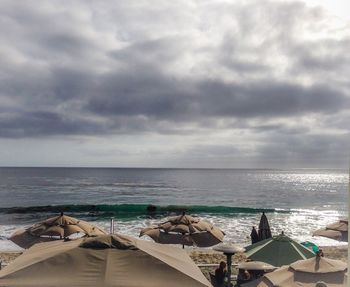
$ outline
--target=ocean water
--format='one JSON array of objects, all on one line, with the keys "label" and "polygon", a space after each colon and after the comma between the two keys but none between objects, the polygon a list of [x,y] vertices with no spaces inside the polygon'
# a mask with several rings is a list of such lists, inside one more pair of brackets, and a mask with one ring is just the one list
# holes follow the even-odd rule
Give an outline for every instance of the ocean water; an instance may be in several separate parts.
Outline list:
[{"label": "ocean water", "polygon": [[[19,248],[7,239],[17,228],[26,227],[55,215],[62,211],[69,215],[92,222],[109,231],[110,219],[114,219],[116,231],[134,236],[138,236],[141,229],[150,224],[162,221],[165,217],[185,211],[189,214],[196,215],[214,224],[226,232],[225,241],[244,245],[249,243],[249,236],[252,226],[257,226],[262,212],[266,212],[273,234],[279,234],[282,230],[289,236],[299,241],[309,240],[321,245],[337,245],[342,243],[321,237],[312,237],[313,231],[339,219],[347,216],[348,174],[347,170],[301,169],[292,170],[236,169],[136,169],[114,168],[0,168],[0,250],[14,250]],[[156,205],[156,211],[151,213],[146,210],[149,205]]]}]

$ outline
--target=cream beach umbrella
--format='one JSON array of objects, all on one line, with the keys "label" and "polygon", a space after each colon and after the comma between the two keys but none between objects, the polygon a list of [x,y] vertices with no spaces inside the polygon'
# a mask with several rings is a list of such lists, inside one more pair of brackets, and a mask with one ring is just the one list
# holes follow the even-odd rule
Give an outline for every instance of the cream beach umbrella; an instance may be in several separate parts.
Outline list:
[{"label": "cream beach umbrella", "polygon": [[81,220],[65,215],[62,212],[59,216],[53,217],[46,220],[40,223],[38,223],[26,229],[22,229],[18,230],[13,234],[11,235],[10,240],[18,245],[23,248],[28,248],[37,243],[50,241],[57,240],[69,237],[71,235],[80,233],[84,236],[95,236],[99,235],[106,234],[106,232],[98,227],[89,223],[85,221]]},{"label": "cream beach umbrella", "polygon": [[314,252],[302,245],[298,243],[282,233],[282,234],[273,237],[245,247],[246,251],[246,255],[248,259],[265,262],[278,267],[290,264],[298,260],[307,259],[315,256]]},{"label": "cream beach umbrella", "polygon": [[343,219],[339,221],[326,226],[326,227],[327,228],[318,230],[313,233],[313,236],[321,236],[340,241],[348,242],[348,219]]},{"label": "cream beach umbrella", "polygon": [[72,287],[80,286],[89,287],[140,287],[162,287],[189,286],[198,287],[211,286],[199,269],[184,250],[174,247],[137,239],[119,234],[103,235],[95,237],[81,238],[65,242],[57,241],[37,244],[27,250],[10,264],[0,271],[0,286],[14,287],[18,286],[25,287],[57,287],[61,286]]},{"label": "cream beach umbrella", "polygon": [[318,256],[310,259],[297,261],[288,266],[284,266],[270,273],[265,274],[265,275],[257,280],[241,285],[245,287],[270,287],[274,286],[283,287],[310,287],[321,286],[338,287],[347,286],[347,279],[346,275],[347,269],[347,264],[338,260],[334,260]]},{"label": "cream beach umbrella", "polygon": [[139,236],[147,235],[150,237],[156,242],[164,244],[179,244],[191,246],[194,245],[201,247],[209,247],[221,243],[224,237],[225,233],[218,228],[207,222],[199,219],[199,218],[190,216],[185,214],[181,214],[183,215],[168,218],[165,222],[142,229]]},{"label": "cream beach umbrella", "polygon": [[277,267],[267,263],[259,261],[249,261],[247,262],[242,262],[238,264],[237,269],[252,270],[265,271],[269,271],[277,269]]}]

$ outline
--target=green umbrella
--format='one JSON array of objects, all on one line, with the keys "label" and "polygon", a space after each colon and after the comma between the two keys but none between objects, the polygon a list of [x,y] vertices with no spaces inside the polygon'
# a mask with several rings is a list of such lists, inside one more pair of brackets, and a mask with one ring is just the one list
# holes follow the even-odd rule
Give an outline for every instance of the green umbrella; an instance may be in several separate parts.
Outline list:
[{"label": "green umbrella", "polygon": [[273,237],[245,247],[247,257],[252,260],[265,262],[275,266],[279,267],[283,265],[288,265],[298,260],[307,259],[315,256],[314,252],[302,245],[293,240],[282,233],[282,234]]}]

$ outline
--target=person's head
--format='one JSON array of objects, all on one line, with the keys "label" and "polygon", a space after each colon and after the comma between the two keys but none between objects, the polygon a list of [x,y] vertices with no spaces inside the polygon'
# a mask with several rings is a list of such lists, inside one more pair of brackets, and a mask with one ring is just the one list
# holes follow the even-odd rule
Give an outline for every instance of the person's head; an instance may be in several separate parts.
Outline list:
[{"label": "person's head", "polygon": [[322,257],[324,256],[322,249],[319,249],[316,254],[317,256]]},{"label": "person's head", "polygon": [[219,265],[220,270],[221,269],[225,269],[226,267],[226,263],[223,261],[221,261]]}]

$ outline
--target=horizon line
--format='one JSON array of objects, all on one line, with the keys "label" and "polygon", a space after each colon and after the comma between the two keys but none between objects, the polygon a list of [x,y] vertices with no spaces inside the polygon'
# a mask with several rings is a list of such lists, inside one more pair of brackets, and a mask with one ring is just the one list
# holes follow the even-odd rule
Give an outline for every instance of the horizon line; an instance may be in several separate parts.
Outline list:
[{"label": "horizon line", "polygon": [[116,166],[1,166],[0,164],[0,168],[68,168],[77,169],[81,168],[92,169],[188,169],[195,170],[193,169],[202,170],[296,170],[294,169],[301,170],[314,170],[312,169],[325,170],[331,169],[334,170],[347,170],[347,167],[265,167],[267,168],[259,167],[150,167]]}]

